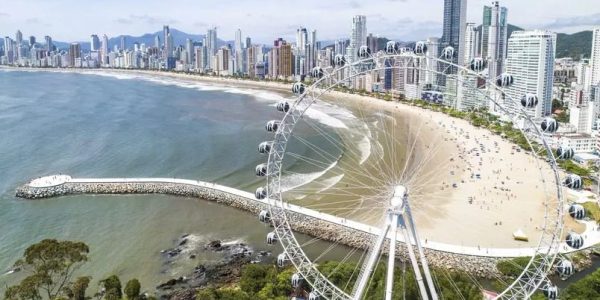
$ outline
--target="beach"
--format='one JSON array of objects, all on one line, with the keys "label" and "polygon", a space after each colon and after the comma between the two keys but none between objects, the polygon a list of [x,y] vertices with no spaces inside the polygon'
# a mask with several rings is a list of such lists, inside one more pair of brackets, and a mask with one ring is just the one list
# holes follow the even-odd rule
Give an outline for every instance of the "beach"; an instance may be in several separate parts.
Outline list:
[{"label": "beach", "polygon": [[[477,128],[462,120],[437,112],[401,103],[393,102],[362,96],[330,91],[322,99],[342,107],[361,107],[362,111],[384,112],[390,119],[385,122],[395,123],[400,128],[408,128],[404,133],[398,132],[396,143],[414,143],[415,147],[403,145],[395,155],[403,157],[394,158],[389,152],[383,161],[400,165],[407,154],[411,154],[411,167],[407,168],[410,173],[404,179],[409,178],[410,204],[422,239],[467,246],[492,247],[523,247],[537,245],[546,213],[552,216],[552,210],[556,208],[556,186],[550,166],[546,162],[520,150],[511,143],[485,129]],[[128,74],[138,76],[158,76],[180,81],[196,81],[208,84],[247,88],[253,90],[266,90],[289,94],[292,85],[273,82],[238,80],[232,79],[161,72],[124,70],[57,70],[61,72]],[[353,214],[339,210],[338,215],[373,224],[378,221],[383,208],[378,209],[352,210]],[[529,242],[521,242],[513,240],[513,232],[520,230],[529,237]],[[569,222],[566,227],[579,231],[584,230],[580,224]],[[340,179],[337,189],[342,190],[348,179]],[[377,155],[375,150],[370,156]],[[547,208],[545,199],[549,199]]]}]

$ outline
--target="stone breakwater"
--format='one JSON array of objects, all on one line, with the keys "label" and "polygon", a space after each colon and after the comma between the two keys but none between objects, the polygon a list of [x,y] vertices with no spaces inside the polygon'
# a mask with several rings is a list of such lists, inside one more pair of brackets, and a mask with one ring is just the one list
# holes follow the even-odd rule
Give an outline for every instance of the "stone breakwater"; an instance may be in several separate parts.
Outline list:
[{"label": "stone breakwater", "polygon": [[[267,208],[267,204],[261,201],[205,186],[178,183],[158,182],[104,182],[100,183],[86,182],[66,182],[58,185],[46,187],[34,187],[27,184],[16,189],[16,197],[28,199],[38,199],[77,194],[164,194],[198,198],[219,203],[255,214]],[[295,212],[289,212],[287,216],[292,229],[298,232],[328,241],[366,250],[373,243],[376,236],[370,233],[323,220],[315,217]],[[429,249],[424,249],[430,265],[434,267],[465,271],[478,277],[495,278],[500,275],[496,267],[496,262],[501,258],[464,255]],[[406,255],[403,243],[398,243],[397,253]],[[401,259],[408,259],[406,256]]]}]

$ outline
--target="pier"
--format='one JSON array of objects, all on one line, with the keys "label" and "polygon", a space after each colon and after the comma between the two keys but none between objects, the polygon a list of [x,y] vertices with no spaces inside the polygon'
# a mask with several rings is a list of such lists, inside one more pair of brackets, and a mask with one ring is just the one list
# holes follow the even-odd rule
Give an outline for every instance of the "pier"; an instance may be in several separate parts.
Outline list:
[{"label": "pier", "polygon": [[[268,209],[268,201],[256,199],[252,193],[217,184],[194,180],[171,178],[73,178],[67,175],[54,175],[35,179],[17,189],[16,196],[27,199],[40,199],[66,195],[87,194],[162,194],[202,198],[208,201],[212,201],[257,214],[263,209]],[[291,204],[285,204],[290,224],[295,231],[325,240],[363,249],[368,247],[372,240],[373,236],[379,234],[380,229],[373,226],[295,205]],[[495,270],[495,263],[498,259],[533,255],[535,249],[526,247],[520,248],[490,248],[455,245],[425,240],[421,242],[426,249],[428,257],[440,257],[432,260],[444,266],[471,265],[480,266],[482,270]],[[587,236],[584,247],[576,251],[591,247],[599,241],[596,225],[586,224],[588,228],[593,226],[592,233],[586,230]],[[569,247],[563,242],[560,247],[562,253],[575,252]],[[403,238],[398,234],[399,247],[403,247]],[[491,274],[480,274],[485,276]],[[494,267],[490,268],[492,263]]]}]

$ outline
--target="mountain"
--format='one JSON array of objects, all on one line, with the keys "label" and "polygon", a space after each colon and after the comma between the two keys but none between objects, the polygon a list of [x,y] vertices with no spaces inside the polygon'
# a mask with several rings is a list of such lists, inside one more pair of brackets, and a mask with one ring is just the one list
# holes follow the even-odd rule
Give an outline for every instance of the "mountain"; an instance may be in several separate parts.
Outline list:
[{"label": "mountain", "polygon": [[556,58],[567,57],[571,57],[575,59],[579,59],[582,57],[589,58],[591,53],[593,35],[592,31],[583,31],[572,34],[557,33]]},{"label": "mountain", "polygon": [[[154,33],[148,33],[140,36],[122,35],[109,38],[108,43],[109,49],[112,49],[116,45],[120,46],[121,41],[121,37],[125,37],[125,43],[127,48],[133,48],[134,43],[144,43],[148,46],[153,46],[155,36],[158,35],[162,45],[164,42],[163,34],[162,30]],[[202,41],[205,35],[201,34],[191,34],[183,32],[174,28],[170,28],[170,33],[172,34],[175,46],[181,45],[185,45],[186,39],[189,38],[193,41]],[[71,42],[53,41],[53,44],[59,49],[68,49]],[[87,41],[78,41],[81,45],[81,49],[84,51],[90,51],[90,43],[88,39]],[[233,42],[229,41],[225,41],[218,39],[217,42],[217,46],[221,46]],[[0,39],[0,44],[3,44],[3,39]],[[100,39],[103,37],[99,34]]]}]

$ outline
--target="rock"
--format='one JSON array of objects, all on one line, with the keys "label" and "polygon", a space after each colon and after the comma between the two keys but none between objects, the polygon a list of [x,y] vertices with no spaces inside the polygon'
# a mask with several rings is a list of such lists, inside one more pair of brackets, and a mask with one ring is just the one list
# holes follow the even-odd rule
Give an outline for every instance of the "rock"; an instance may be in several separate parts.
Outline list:
[{"label": "rock", "polygon": [[181,246],[185,245],[186,243],[187,245],[188,240],[189,239],[185,238],[181,240],[178,245]]},{"label": "rock", "polygon": [[197,255],[193,254],[189,256],[190,259],[194,259],[197,257],[195,256]]},{"label": "rock", "polygon": [[217,240],[213,240],[215,241],[211,241],[208,245],[208,247],[213,249],[217,249],[221,248],[221,245],[222,247],[221,241]]}]

